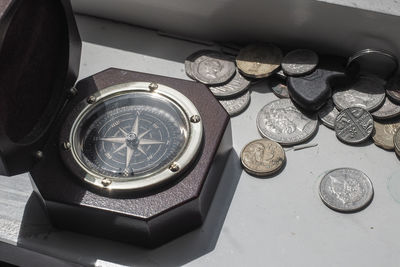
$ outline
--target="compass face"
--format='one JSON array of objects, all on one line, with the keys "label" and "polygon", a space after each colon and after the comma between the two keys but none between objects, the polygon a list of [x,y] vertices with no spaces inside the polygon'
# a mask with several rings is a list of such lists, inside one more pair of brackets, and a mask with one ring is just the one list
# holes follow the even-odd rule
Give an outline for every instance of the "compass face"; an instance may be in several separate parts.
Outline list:
[{"label": "compass face", "polygon": [[[84,179],[93,184],[109,187],[113,183],[119,183],[118,187],[123,189],[147,187],[173,177],[193,160],[202,138],[197,135],[196,147],[193,148],[193,131],[198,131],[198,125],[194,128],[187,114],[198,112],[187,98],[170,88],[165,92],[177,94],[177,99],[173,98],[168,94],[162,94],[163,90],[157,91],[134,90],[130,87],[126,88],[120,86],[115,89],[113,94],[113,88],[107,90],[106,94],[91,105],[87,105],[76,119],[70,131],[71,149],[75,163],[72,167],[76,165],[87,173]],[[183,102],[177,101],[180,97]]]}]

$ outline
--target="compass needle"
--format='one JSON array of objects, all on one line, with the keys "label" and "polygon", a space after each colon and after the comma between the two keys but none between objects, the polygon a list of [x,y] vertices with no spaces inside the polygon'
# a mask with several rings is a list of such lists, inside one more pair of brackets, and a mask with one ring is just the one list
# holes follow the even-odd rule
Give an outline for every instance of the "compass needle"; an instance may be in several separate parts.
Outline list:
[{"label": "compass needle", "polygon": [[127,147],[126,159],[125,168],[127,169],[133,156],[134,152],[134,150],[128,146]]},{"label": "compass needle", "polygon": [[126,139],[125,137],[110,137],[106,138],[99,138],[100,141],[104,141],[118,143],[125,143]]},{"label": "compass needle", "polygon": [[165,144],[165,142],[161,141],[154,140],[148,139],[141,139],[139,142],[140,145],[150,145],[161,144]]},{"label": "compass needle", "polygon": [[138,113],[133,125],[131,132],[136,133],[134,134],[138,134],[139,128],[139,113]]}]

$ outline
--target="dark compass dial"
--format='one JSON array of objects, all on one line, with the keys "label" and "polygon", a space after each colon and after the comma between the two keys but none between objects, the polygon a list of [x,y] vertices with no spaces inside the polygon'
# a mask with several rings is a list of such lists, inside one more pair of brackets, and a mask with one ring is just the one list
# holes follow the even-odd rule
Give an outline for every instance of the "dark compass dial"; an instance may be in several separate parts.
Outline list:
[{"label": "dark compass dial", "polygon": [[156,186],[180,175],[193,163],[201,146],[203,134],[203,125],[201,117],[196,107],[186,96],[174,89],[164,85],[145,82],[132,82],[134,83],[121,84],[106,88],[78,104],[67,118],[61,131],[60,137],[62,145],[61,154],[64,162],[76,177],[92,185],[109,190],[141,190]]},{"label": "dark compass dial", "polygon": [[77,142],[80,159],[87,168],[99,175],[112,178],[135,177],[144,177],[168,166],[184,149],[188,135],[188,124],[181,110],[175,105],[162,99],[152,97],[150,93],[140,93],[128,94],[120,95],[98,105],[82,119],[81,125],[76,132],[79,142]]}]

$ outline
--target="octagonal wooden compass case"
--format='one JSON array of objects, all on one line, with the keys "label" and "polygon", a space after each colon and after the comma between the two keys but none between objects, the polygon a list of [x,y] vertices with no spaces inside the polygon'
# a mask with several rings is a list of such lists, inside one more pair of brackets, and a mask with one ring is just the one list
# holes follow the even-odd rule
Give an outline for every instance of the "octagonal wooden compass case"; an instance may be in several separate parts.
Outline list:
[{"label": "octagonal wooden compass case", "polygon": [[9,176],[29,171],[36,193],[41,197],[52,222],[56,227],[151,247],[159,245],[201,225],[206,215],[221,176],[232,145],[229,116],[207,88],[202,84],[166,77],[117,69],[108,69],[80,81],[75,85],[79,67],[81,43],[69,0],[0,0],[0,174]]}]

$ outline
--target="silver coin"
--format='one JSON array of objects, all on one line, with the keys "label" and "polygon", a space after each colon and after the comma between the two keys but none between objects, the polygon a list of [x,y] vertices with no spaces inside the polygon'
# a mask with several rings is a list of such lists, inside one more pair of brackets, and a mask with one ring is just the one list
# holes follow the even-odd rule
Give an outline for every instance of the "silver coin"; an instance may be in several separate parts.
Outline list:
[{"label": "silver coin", "polygon": [[292,102],[290,99],[280,99],[272,102],[263,107],[258,114],[257,119],[257,126],[262,136],[279,143],[283,145],[292,145],[304,142],[312,136],[317,130],[318,122],[316,114],[310,115],[303,114]]},{"label": "silver coin", "polygon": [[281,65],[282,69],[286,75],[293,76],[298,76],[305,75],[312,72],[317,67],[319,60],[318,55],[314,52],[310,50],[306,49],[298,49],[290,52],[284,57]]},{"label": "silver coin", "polygon": [[334,210],[342,212],[351,212],[358,211],[366,207],[372,200],[374,192],[372,183],[366,174],[358,170],[350,168],[339,168],[329,172],[321,179],[319,190],[320,196],[325,205]]},{"label": "silver coin", "polygon": [[209,88],[214,95],[218,98],[223,98],[232,97],[244,92],[249,87],[251,82],[240,74],[237,70],[236,73],[234,77],[227,83],[223,85],[219,86],[209,86]]},{"label": "silver coin", "polygon": [[279,81],[276,79],[271,79],[270,82],[270,86],[274,94],[280,98],[289,98],[289,92],[287,86],[283,83]]},{"label": "silver coin", "polygon": [[334,129],[335,122],[336,118],[339,113],[339,112],[334,105],[331,99],[319,110],[318,115],[320,116],[319,117],[323,124],[330,128]]},{"label": "silver coin", "polygon": [[385,95],[384,82],[380,79],[373,76],[361,76],[358,80],[351,85],[345,86],[341,88],[336,89],[333,94],[332,98],[334,103],[339,110],[342,110],[347,108],[356,106],[361,107],[369,111],[373,111],[378,109],[383,103],[385,99]]},{"label": "silver coin", "polygon": [[221,100],[219,101],[220,103],[228,113],[230,116],[234,116],[239,114],[245,110],[248,106],[250,103],[250,93],[248,90],[246,93],[237,98],[225,100]]},{"label": "silver coin", "polygon": [[354,144],[360,143],[364,141],[369,138],[372,133],[373,129],[373,118],[371,114],[366,110],[362,108],[358,107],[352,107],[344,110],[340,112],[335,121],[335,131],[338,138],[345,143]]},{"label": "silver coin", "polygon": [[225,55],[217,51],[204,51],[200,53],[194,59],[192,65],[191,63],[192,74],[195,79],[204,84],[210,85],[221,84],[226,82],[232,78],[236,71],[236,67],[232,56]]},{"label": "silver coin", "polygon": [[192,65],[195,59],[201,54],[212,50],[199,50],[188,56],[185,61],[185,71],[188,77],[189,77],[194,80],[195,80],[194,75],[193,77]]},{"label": "silver coin", "polygon": [[370,114],[375,118],[378,119],[388,119],[396,117],[400,115],[400,106],[393,103],[390,99],[386,98],[384,104],[377,110]]}]

